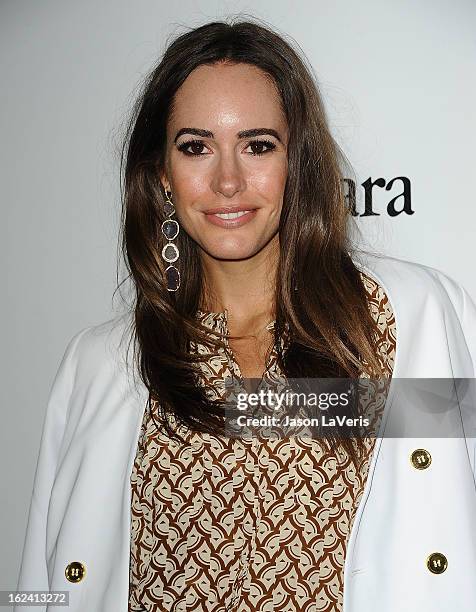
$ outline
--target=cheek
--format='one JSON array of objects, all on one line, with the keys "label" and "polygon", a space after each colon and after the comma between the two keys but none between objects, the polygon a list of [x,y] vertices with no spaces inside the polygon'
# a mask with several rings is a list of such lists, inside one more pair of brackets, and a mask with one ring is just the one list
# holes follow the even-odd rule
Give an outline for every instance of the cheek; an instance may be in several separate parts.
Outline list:
[{"label": "cheek", "polygon": [[176,169],[172,175],[172,183],[175,188],[175,192],[181,201],[188,202],[194,199],[194,196],[202,194],[206,190],[207,181],[202,172],[194,171],[193,166],[188,169],[186,165],[182,165]]},{"label": "cheek", "polygon": [[172,199],[176,211],[175,218],[183,229],[195,239],[198,230],[197,223],[201,220],[199,211],[203,209],[205,204],[210,201],[209,192],[206,182],[201,178],[187,173],[181,174],[176,173],[173,179],[173,185],[175,189]]},{"label": "cheek", "polygon": [[271,203],[279,203],[282,201],[287,177],[287,164],[283,163],[284,164],[276,164],[270,167],[264,172],[257,173],[254,177],[253,183],[256,189]]}]

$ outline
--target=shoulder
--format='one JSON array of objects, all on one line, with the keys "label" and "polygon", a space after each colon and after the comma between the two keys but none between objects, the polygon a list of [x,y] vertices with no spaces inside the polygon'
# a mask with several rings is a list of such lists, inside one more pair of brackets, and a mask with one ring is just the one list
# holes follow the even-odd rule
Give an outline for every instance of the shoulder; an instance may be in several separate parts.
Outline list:
[{"label": "shoulder", "polygon": [[465,304],[469,296],[463,286],[446,273],[434,267],[419,263],[388,256],[384,256],[372,254],[368,254],[353,260],[359,270],[365,274],[367,283],[370,287],[379,285],[393,303],[401,303],[411,301],[421,302],[423,300],[434,299],[441,305],[454,309],[459,317],[463,315]]},{"label": "shoulder", "polygon": [[405,284],[412,284],[416,282],[424,282],[426,287],[438,283],[441,276],[446,276],[443,272],[433,267],[420,263],[389,256],[367,253],[354,259],[354,263],[368,276],[377,280],[381,279],[392,283],[397,282]]},{"label": "shoulder", "polygon": [[131,345],[133,326],[133,315],[128,312],[101,323],[83,328],[76,332],[68,342],[62,362],[62,367],[68,367],[74,378],[76,384],[86,384],[90,383],[99,377],[104,377],[116,375],[122,371],[125,372],[131,364]]}]

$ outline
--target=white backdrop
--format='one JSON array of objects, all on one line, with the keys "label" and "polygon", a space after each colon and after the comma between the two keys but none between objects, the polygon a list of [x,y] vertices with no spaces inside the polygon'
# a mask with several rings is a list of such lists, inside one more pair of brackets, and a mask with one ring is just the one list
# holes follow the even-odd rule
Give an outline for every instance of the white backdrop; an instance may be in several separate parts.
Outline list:
[{"label": "white backdrop", "polygon": [[[380,216],[356,217],[367,245],[385,253],[438,268],[464,285],[476,300],[476,276],[473,271],[476,230],[474,176],[476,39],[474,35],[476,4],[471,0],[366,0],[362,2],[312,0],[291,4],[287,1],[220,2],[204,1],[159,2],[136,0],[63,2],[59,0],[3,1],[0,8],[1,122],[2,261],[7,262],[2,318],[2,415],[1,446],[2,476],[0,589],[15,588],[42,423],[49,389],[68,339],[78,330],[113,316],[112,293],[116,285],[116,262],[119,197],[118,151],[121,129],[141,80],[165,47],[168,38],[205,21],[243,12],[260,18],[297,41],[311,63],[320,83],[333,131],[357,172],[357,212],[364,212],[364,182],[373,183],[372,210]],[[395,177],[406,177],[413,214],[387,215],[387,204],[404,190],[402,180]],[[403,197],[395,199],[396,210],[403,209]]]}]

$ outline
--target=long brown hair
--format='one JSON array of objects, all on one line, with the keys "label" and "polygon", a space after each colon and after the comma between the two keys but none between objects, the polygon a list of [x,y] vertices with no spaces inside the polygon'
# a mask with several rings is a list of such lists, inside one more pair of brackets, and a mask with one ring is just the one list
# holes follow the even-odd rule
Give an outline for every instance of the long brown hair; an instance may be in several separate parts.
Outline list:
[{"label": "long brown hair", "polygon": [[[265,72],[275,83],[289,127],[288,172],[279,227],[281,250],[279,259],[274,302],[276,316],[275,335],[276,346],[287,322],[292,342],[278,358],[287,378],[356,377],[365,370],[372,377],[384,375],[376,348],[375,323],[369,311],[366,291],[351,255],[353,250],[348,235],[350,213],[345,201],[342,184],[342,170],[351,166],[330,133],[319,89],[306,62],[286,39],[255,20],[239,21],[212,21],[178,36],[167,48],[160,61],[147,76],[133,109],[122,148],[121,168],[122,218],[121,249],[135,289],[134,322],[135,355],[138,371],[157,407],[156,422],[170,436],[183,441],[172,421],[192,430],[219,435],[223,433],[223,404],[209,399],[203,386],[197,383],[199,355],[189,354],[190,340],[218,348],[225,345],[194,317],[206,288],[197,245],[185,232],[181,232],[176,242],[180,252],[179,264],[182,282],[178,292],[167,291],[161,252],[164,243],[160,228],[163,219],[164,190],[159,178],[159,169],[165,168],[166,126],[176,92],[191,72],[200,65],[221,62],[252,64]],[[327,437],[334,451],[341,445],[355,461],[354,442],[361,451],[362,441],[331,436]]]}]

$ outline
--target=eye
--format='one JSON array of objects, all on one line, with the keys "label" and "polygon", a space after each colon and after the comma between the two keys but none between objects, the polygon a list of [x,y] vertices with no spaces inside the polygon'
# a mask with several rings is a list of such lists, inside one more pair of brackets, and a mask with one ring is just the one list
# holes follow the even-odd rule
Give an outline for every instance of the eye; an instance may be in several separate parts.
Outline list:
[{"label": "eye", "polygon": [[[203,155],[202,151],[204,146],[205,146],[202,140],[192,139],[179,144],[177,148],[187,156],[194,156],[198,157]],[[247,147],[255,147],[255,152],[252,153],[253,156],[260,156],[275,149],[276,145],[271,141],[264,139],[257,139],[249,142]],[[264,151],[260,150],[256,151],[257,148],[261,150],[263,146],[268,148]],[[188,150],[192,146],[192,151]]]},{"label": "eye", "polygon": [[249,142],[248,146],[252,146],[260,148],[264,146],[268,147],[265,151],[257,152],[253,154],[259,156],[264,154],[275,149],[276,145],[272,142],[268,140],[262,139],[257,139]]},{"label": "eye", "polygon": [[[185,155],[192,156],[198,156],[202,154],[196,150],[205,145],[201,140],[192,139],[182,143],[177,147],[179,151],[183,152]],[[193,146],[193,152],[187,151],[189,146]]]}]

